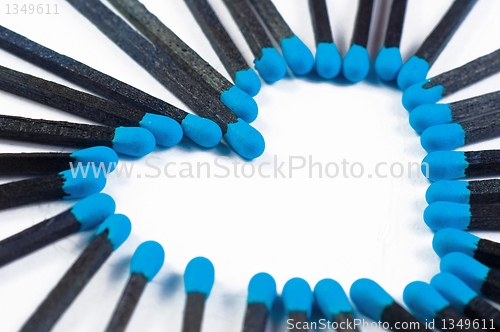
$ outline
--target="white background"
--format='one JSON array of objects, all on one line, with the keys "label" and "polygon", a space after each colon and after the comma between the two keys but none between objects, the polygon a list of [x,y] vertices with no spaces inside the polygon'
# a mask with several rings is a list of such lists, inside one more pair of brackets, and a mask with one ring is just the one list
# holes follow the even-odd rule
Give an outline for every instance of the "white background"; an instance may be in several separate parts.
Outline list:
[{"label": "white background", "polygon": [[[372,77],[354,86],[340,80],[322,81],[313,76],[297,78],[290,75],[272,86],[264,84],[261,93],[255,98],[259,106],[259,117],[253,124],[266,138],[266,152],[251,163],[255,167],[276,159],[287,164],[290,157],[312,158],[314,162],[361,162],[366,169],[363,178],[318,178],[317,169],[311,179],[306,169],[285,178],[243,178],[240,174],[244,161],[224,144],[212,149],[202,149],[187,140],[170,149],[158,148],[148,157],[137,160],[121,157],[121,162],[134,167],[133,177],[127,179],[111,175],[104,191],[116,200],[118,213],[129,215],[133,225],[132,235],[109,259],[57,324],[54,331],[96,331],[104,329],[127,280],[130,256],[141,241],[153,239],[165,247],[166,259],[163,269],[146,289],[127,331],[180,331],[185,298],[181,276],[189,260],[200,255],[209,258],[215,266],[216,282],[206,307],[203,331],[237,331],[241,329],[248,281],[256,272],[267,271],[276,278],[279,293],[287,279],[303,277],[313,286],[323,277],[335,278],[347,291],[354,280],[365,277],[374,279],[399,301],[405,285],[414,280],[428,281],[439,269],[439,260],[431,248],[432,232],[423,224],[424,194],[429,183],[415,170],[401,178],[367,178],[375,164],[381,162],[419,163],[425,155],[416,134],[408,124],[408,113],[401,105],[401,92]],[[0,24],[52,49],[74,58],[184,109],[183,105],[65,1],[47,0],[40,2],[1,0]],[[36,308],[87,244],[91,236],[90,232],[72,236],[0,269],[0,331],[16,331]],[[431,76],[453,68],[499,48],[500,1],[480,0],[432,68]],[[144,0],[145,5],[214,67],[229,77],[182,0]],[[413,54],[450,5],[452,0],[409,0],[401,47],[405,60]],[[50,202],[0,212],[0,238],[5,238],[68,208],[73,202]],[[156,173],[146,162],[163,167],[167,162],[186,163],[208,162],[213,168],[216,157],[224,166],[237,167],[239,178],[233,171],[228,178],[214,178],[221,170],[214,168],[210,178],[203,174],[200,178],[144,178]],[[1,114],[92,123],[0,91]],[[356,1],[333,0],[328,2],[334,37],[343,56],[347,51],[354,22]],[[314,40],[306,0],[273,0],[296,34],[313,50]],[[8,67],[71,86],[76,86],[0,50],[0,65]],[[249,63],[253,57],[221,0],[211,0],[212,5]],[[7,5],[18,4],[57,4],[59,15],[7,15]],[[380,45],[389,1],[376,1],[376,9],[382,18],[372,23],[370,51],[374,58]],[[497,90],[500,84],[498,75],[444,99],[449,102]],[[72,151],[72,149],[0,140],[0,152]],[[476,149],[499,148],[500,139],[470,147]],[[270,325],[270,331],[285,330],[276,318]],[[478,234],[499,241],[499,235],[484,232]],[[2,183],[18,179],[3,178]]]}]

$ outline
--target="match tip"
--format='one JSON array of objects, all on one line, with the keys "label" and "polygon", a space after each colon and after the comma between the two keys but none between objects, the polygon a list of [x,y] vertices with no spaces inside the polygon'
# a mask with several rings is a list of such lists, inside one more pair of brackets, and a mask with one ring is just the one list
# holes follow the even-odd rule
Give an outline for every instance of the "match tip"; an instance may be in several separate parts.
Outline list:
[{"label": "match tip", "polygon": [[402,103],[406,110],[410,112],[418,106],[428,104],[433,104],[440,100],[443,96],[444,88],[442,85],[436,85],[432,87],[428,88],[424,88],[425,85],[431,81],[431,79],[427,80],[421,81],[412,85],[405,90],[404,91],[402,97]]},{"label": "match tip", "polygon": [[157,274],[161,268],[164,262],[165,253],[162,246],[158,242],[152,241],[147,241],[140,244],[135,251],[132,257],[131,262],[130,269],[130,273],[141,274],[145,276],[148,281],[151,281]]},{"label": "match tip", "polygon": [[173,119],[166,116],[158,115],[156,114],[146,113],[142,120],[140,122],[140,126],[148,130],[152,133],[155,138],[157,144],[162,146],[169,147],[173,146],[179,143],[183,135],[183,131],[181,127],[178,122]]},{"label": "match tip", "polygon": [[406,286],[403,292],[403,301],[412,312],[419,318],[424,321],[429,321],[435,319],[439,311],[450,305],[449,302],[442,297],[434,287],[422,281],[415,281]]},{"label": "match tip", "polygon": [[370,67],[370,60],[368,52],[366,48],[356,44],[353,44],[348,51],[344,58],[342,66],[342,71],[345,78],[353,83],[357,83],[363,80],[368,75]]},{"label": "match tip", "polygon": [[413,84],[417,83],[426,79],[430,67],[429,63],[425,60],[418,57],[419,56],[414,55],[407,60],[402,66],[397,76],[397,83],[400,89],[404,91]]},{"label": "match tip", "polygon": [[207,298],[211,291],[212,287],[214,283],[214,279],[215,273],[213,264],[207,258],[203,257],[196,257],[189,262],[185,270],[184,277],[184,285],[186,293],[200,293],[205,294]]},{"label": "match tip", "polygon": [[309,316],[312,308],[313,297],[311,289],[308,283],[304,279],[298,278],[293,278],[288,280],[284,286],[281,296],[282,296],[285,308],[287,312],[306,312],[307,316]]},{"label": "match tip", "polygon": [[470,192],[468,188],[468,182],[464,181],[442,180],[434,183],[429,186],[426,192],[426,200],[429,204],[440,201],[452,202],[465,204],[469,204]]},{"label": "match tip", "polygon": [[314,289],[314,294],[316,302],[321,311],[325,317],[329,317],[336,316],[341,313],[349,313],[353,311],[353,309],[343,289],[340,284],[336,281],[331,279],[323,279],[317,283]]},{"label": "match tip", "polygon": [[189,114],[182,120],[181,124],[185,135],[192,140],[197,144],[203,147],[210,148],[216,146],[221,141],[222,137],[222,132],[219,126],[214,122],[208,119],[197,116]]},{"label": "match tip", "polygon": [[258,76],[253,69],[249,68],[248,69],[239,71],[235,73],[235,85],[245,92],[251,96],[256,96],[260,92],[261,86],[261,82]]},{"label": "match tip", "polygon": [[309,49],[296,35],[291,37],[282,39],[280,45],[283,55],[286,61],[292,72],[296,75],[304,75],[309,73],[312,69],[314,65],[314,58],[311,51]]},{"label": "match tip", "polygon": [[115,151],[109,147],[101,146],[97,146],[73,152],[70,156],[75,159],[75,166],[79,163],[83,164],[81,165],[94,164],[97,168],[99,165],[103,165],[107,171],[112,171],[115,169],[118,162],[118,157]]},{"label": "match tip", "polygon": [[250,281],[248,287],[248,294],[247,303],[261,303],[265,304],[266,308],[270,312],[274,301],[277,295],[276,286],[275,281],[272,276],[266,273],[259,273],[254,275]]},{"label": "match tip", "polygon": [[416,107],[410,114],[409,118],[409,122],[411,126],[416,132],[420,133],[429,127],[435,125],[446,124],[452,122],[452,112],[448,104],[425,104]]},{"label": "match tip", "polygon": [[465,143],[465,136],[466,134],[460,124],[456,123],[448,124],[438,125],[427,128],[422,134],[420,138],[421,144],[424,149],[428,152],[432,152],[442,150],[451,150],[463,146]]},{"label": "match tip", "polygon": [[461,280],[453,274],[447,273],[440,273],[431,278],[430,284],[450,303],[453,308],[457,309],[460,313],[465,313],[465,308],[469,302],[470,302],[479,295],[475,292]]},{"label": "match tip", "polygon": [[428,154],[422,161],[422,170],[424,174],[428,171],[428,177],[430,181],[446,180],[465,178],[465,171],[468,166],[464,152],[458,151],[435,151]]},{"label": "match tip", "polygon": [[387,48],[383,46],[378,54],[374,64],[375,71],[380,79],[386,81],[392,81],[396,79],[398,73],[402,66],[402,58],[401,53],[399,47],[393,47]]},{"label": "match tip", "polygon": [[115,133],[113,141],[113,148],[116,152],[135,157],[142,157],[152,152],[156,144],[155,137],[150,131],[143,128],[135,127],[119,127],[115,129]]},{"label": "match tip", "polygon": [[98,193],[87,197],[81,200],[71,207],[71,212],[75,217],[76,220],[82,225],[80,230],[86,230],[94,227],[101,223],[108,217],[114,213],[116,205],[112,197],[106,194]]},{"label": "match tip", "polygon": [[113,214],[104,220],[104,222],[98,226],[95,235],[96,236],[107,230],[108,232],[107,236],[114,250],[121,246],[129,236],[131,232],[131,223],[128,217],[122,214]]},{"label": "match tip", "polygon": [[262,79],[268,83],[273,83],[282,79],[285,75],[287,70],[286,63],[282,56],[278,52],[275,48],[263,48],[261,58],[254,60],[255,67]]},{"label": "match tip", "polygon": [[[75,169],[66,170],[59,173],[64,182],[62,188],[65,194],[64,199],[69,199],[86,197],[92,194],[98,193],[106,186],[106,182],[105,171],[101,172],[96,176],[92,170],[89,170],[88,174],[84,175],[79,169],[75,168]],[[96,168],[99,166],[97,164]]]},{"label": "match tip", "polygon": [[445,228],[452,228],[464,230],[468,229],[471,219],[470,205],[452,202],[438,201],[428,205],[424,212],[423,218],[428,227],[435,231]]},{"label": "match tip", "polygon": [[448,254],[452,252],[461,252],[469,256],[473,256],[480,238],[474,235],[464,231],[452,228],[444,228],[435,233],[433,239],[432,245],[434,250],[439,257],[443,257]]},{"label": "match tip", "polygon": [[457,252],[453,252],[446,255],[441,259],[440,266],[440,272],[447,272],[453,274],[464,282],[475,291],[479,293],[482,288],[483,284],[487,277],[490,269],[473,258],[463,253]]},{"label": "match tip", "polygon": [[376,321],[381,320],[382,314],[385,308],[395,302],[394,300],[382,287],[372,280],[368,279],[359,279],[353,283],[350,289],[350,296],[352,301],[361,312],[370,318]]},{"label": "match tip", "polygon": [[254,128],[247,123],[240,119],[238,122],[228,124],[226,133],[224,137],[237,153],[243,157],[250,160],[257,158],[264,152],[265,146],[265,142],[263,136]]},{"label": "match tip", "polygon": [[236,86],[232,86],[229,90],[224,91],[220,96],[221,102],[234,112],[237,117],[240,118],[249,123],[253,122],[257,118],[258,112],[258,108],[257,104],[253,98]]},{"label": "match tip", "polygon": [[342,59],[340,54],[337,48],[335,43],[318,43],[316,51],[315,69],[319,76],[325,79],[331,79],[337,76],[341,70],[342,64]]}]

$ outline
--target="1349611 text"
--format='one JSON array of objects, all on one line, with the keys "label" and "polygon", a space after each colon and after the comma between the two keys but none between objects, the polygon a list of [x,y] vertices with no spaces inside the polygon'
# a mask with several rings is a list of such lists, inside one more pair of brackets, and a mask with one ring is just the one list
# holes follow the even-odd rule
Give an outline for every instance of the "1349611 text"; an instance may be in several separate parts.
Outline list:
[{"label": "1349611 text", "polygon": [[4,8],[5,8],[5,14],[10,15],[54,15],[52,14],[58,15],[59,13],[57,4],[29,4],[25,3],[23,4],[14,3],[10,4],[6,4]]}]

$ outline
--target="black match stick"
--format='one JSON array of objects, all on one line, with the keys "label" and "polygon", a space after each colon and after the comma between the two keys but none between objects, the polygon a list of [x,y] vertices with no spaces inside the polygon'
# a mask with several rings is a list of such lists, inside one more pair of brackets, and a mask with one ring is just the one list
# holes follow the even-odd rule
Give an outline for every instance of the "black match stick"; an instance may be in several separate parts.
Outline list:
[{"label": "black match stick", "polygon": [[500,203],[500,179],[487,179],[489,180],[467,181],[444,180],[433,183],[428,187],[426,194],[426,200],[429,204],[440,201],[468,204],[496,204]]},{"label": "black match stick", "polygon": [[397,83],[400,89],[404,91],[412,85],[426,79],[429,70],[437,58],[472,8],[478,0],[455,0],[441,20],[412,57],[405,62],[398,74]]},{"label": "black match stick", "polygon": [[166,26],[141,3],[137,0],[110,0],[111,3],[140,31],[158,48],[164,52],[179,66],[192,76],[196,78],[201,78],[204,83],[219,97],[220,101],[233,111],[235,115],[249,123],[256,119],[258,112],[258,108],[256,103],[253,98],[236,86],[235,86],[216,70]]},{"label": "black match stick", "polygon": [[387,81],[391,81],[395,80],[403,64],[402,61],[402,57],[400,49],[400,44],[406,9],[407,4],[407,0],[394,0],[392,4],[391,9],[388,26],[386,32],[384,44],[378,54],[374,64],[375,71],[380,79]]},{"label": "black match stick", "polygon": [[194,111],[200,115],[214,121],[219,125],[226,140],[234,149],[238,153],[245,158],[254,159],[263,153],[265,145],[263,137],[259,132],[242,120],[237,118],[216,96],[197,80],[193,79],[171,60],[168,55],[158,49],[134,30],[124,21],[98,0],[68,0],[68,2],[132,58]]},{"label": "black match stick", "polygon": [[370,68],[370,57],[367,49],[373,5],[374,0],[359,0],[353,35],[350,48],[344,58],[343,61],[342,71],[345,78],[354,83],[360,82],[362,80],[367,76]]},{"label": "black match stick", "polygon": [[140,244],[134,253],[131,261],[130,270],[131,275],[123,292],[105,332],[121,332],[125,330],[130,319],[148,282],[153,279],[162,267],[164,260],[164,251],[161,245],[154,241],[147,241]]},{"label": "black match stick", "polygon": [[319,76],[326,79],[330,79],[336,77],[339,73],[341,68],[342,60],[332,35],[326,0],[309,0],[309,6],[315,38],[316,46],[315,65],[315,69]]},{"label": "black match stick", "polygon": [[274,301],[277,295],[276,288],[276,284],[272,276],[266,273],[258,273],[252,277],[248,286],[247,304],[242,332],[264,332],[266,329],[267,320]]},{"label": "black match stick", "polygon": [[23,326],[20,332],[31,332],[35,331],[40,332],[50,331],[58,320],[103,264],[109,257],[128,237],[131,231],[131,224],[129,219],[125,215],[116,214],[107,218],[97,229],[93,239],[75,262]]},{"label": "black match stick", "polygon": [[116,128],[59,121],[55,121],[18,117],[14,116],[0,115],[0,138],[4,138],[9,139],[61,146],[80,147],[105,146],[113,148],[116,152],[137,157],[141,157],[151,152],[154,148],[156,143],[153,135],[147,130],[142,128],[128,127],[120,127]]},{"label": "black match stick", "polygon": [[251,69],[234,43],[207,0],[184,0],[214,50],[235,84],[237,86],[251,96],[257,95],[261,88],[261,84],[260,80],[253,69]]},{"label": "black match stick", "polygon": [[424,211],[423,218],[428,227],[435,231],[445,228],[454,228],[464,230],[500,230],[500,204],[490,204],[460,203],[444,201],[438,201],[429,204]]},{"label": "black match stick", "polygon": [[273,37],[279,44],[281,48],[283,56],[285,59],[292,72],[297,75],[304,75],[310,72],[314,65],[314,58],[311,52],[305,44],[295,34],[283,18],[271,0],[248,0],[253,6]]},{"label": "black match stick", "polygon": [[0,267],[27,255],[35,251],[74,233],[87,230],[95,227],[115,211],[115,203],[111,197],[105,194],[95,194],[83,199],[75,204],[69,209],[53,217],[49,218],[5,239],[0,241]]},{"label": "black match stick", "polygon": [[284,306],[288,317],[287,321],[287,325],[290,331],[297,332],[301,331],[305,325],[307,325],[311,313],[313,301],[313,295],[310,286],[304,279],[298,278],[292,278],[286,282],[283,288],[281,296],[282,296]]},{"label": "black match stick", "polygon": [[266,32],[246,0],[224,0],[225,5],[238,26],[255,58],[254,63],[256,68],[263,80],[269,83],[273,83],[279,81],[285,76],[287,69],[285,60],[274,47]]},{"label": "black match stick", "polygon": [[177,121],[182,127],[184,134],[196,143],[204,147],[212,147],[218,144],[222,137],[221,129],[212,121],[187,113],[180,109],[112,77],[96,70],[84,64],[34,42],[0,25],[0,48],[5,50],[25,60],[49,71],[103,97],[127,106],[138,109],[144,112],[167,116]]},{"label": "black match stick", "polygon": [[182,137],[182,129],[178,123],[169,117],[148,113],[135,109],[80,91],[49,81],[0,66],[0,89],[48,106],[113,127],[141,127],[147,129],[154,135],[157,144],[168,147],[178,144]]}]

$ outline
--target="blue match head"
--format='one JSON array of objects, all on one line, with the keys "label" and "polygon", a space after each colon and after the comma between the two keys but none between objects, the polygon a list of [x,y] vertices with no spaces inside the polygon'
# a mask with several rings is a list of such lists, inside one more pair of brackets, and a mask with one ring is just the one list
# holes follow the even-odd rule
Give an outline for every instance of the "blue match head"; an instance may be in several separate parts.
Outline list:
[{"label": "blue match head", "polygon": [[434,250],[439,257],[443,257],[448,254],[452,252],[460,252],[472,257],[476,251],[478,243],[480,238],[474,235],[464,231],[452,228],[444,228],[435,233],[433,239],[432,245]]},{"label": "blue match head", "polygon": [[383,312],[387,307],[395,302],[393,298],[380,286],[375,282],[369,279],[359,279],[353,283],[350,289],[350,295],[351,299],[358,309],[365,315],[375,321],[381,320]]},{"label": "blue match head", "polygon": [[271,48],[262,48],[262,56],[258,59],[254,60],[255,67],[262,79],[268,83],[273,83],[282,79],[285,75],[287,70],[287,66],[285,60],[278,52],[275,48],[269,47]]},{"label": "blue match head", "polygon": [[261,87],[261,82],[258,76],[253,69],[249,68],[248,69],[239,71],[235,73],[235,85],[252,97],[257,95],[260,91]]},{"label": "blue match head", "polygon": [[399,47],[393,47],[387,48],[383,46],[378,54],[374,64],[375,71],[380,79],[386,81],[392,81],[396,79],[398,73],[402,66],[402,58],[401,53]]},{"label": "blue match head", "polygon": [[469,302],[470,302],[479,295],[475,292],[461,280],[453,274],[447,273],[439,273],[433,277],[430,283],[451,305],[454,308],[463,314],[465,312],[465,308]]},{"label": "blue match head", "polygon": [[214,122],[208,119],[200,117],[190,114],[189,114],[182,120],[181,124],[184,134],[192,140],[197,144],[203,147],[210,148],[218,145],[222,138],[222,132],[219,126]]},{"label": "blue match head", "polygon": [[404,91],[402,97],[402,103],[406,110],[410,112],[420,105],[433,104],[440,100],[443,96],[444,88],[442,85],[436,85],[432,87],[428,88],[423,87],[433,79],[429,79],[427,80],[421,81],[412,85],[405,90]]},{"label": "blue match head", "polygon": [[469,204],[470,195],[470,191],[468,188],[468,182],[464,181],[442,180],[443,181],[438,181],[430,185],[426,192],[426,200],[429,204],[440,201],[454,202],[456,203]]},{"label": "blue match head", "polygon": [[304,279],[298,278],[293,278],[288,280],[284,286],[281,294],[285,308],[287,313],[294,312],[306,312],[306,314],[309,318],[311,312],[313,300],[313,295],[311,289],[309,285]]},{"label": "blue match head", "polygon": [[451,150],[465,145],[465,139],[466,133],[463,129],[460,124],[456,123],[448,124],[438,125],[427,128],[422,134],[420,139],[422,147],[427,151],[430,152],[442,150]]},{"label": "blue match head", "polygon": [[398,74],[397,79],[397,83],[400,89],[404,91],[410,86],[427,78],[427,75],[430,68],[430,64],[426,60],[422,59],[415,55],[408,59],[402,66]]},{"label": "blue match head", "polygon": [[411,111],[409,118],[409,122],[411,126],[416,132],[420,133],[429,127],[436,125],[445,124],[452,122],[452,112],[449,104],[424,104],[417,107]]},{"label": "blue match head", "polygon": [[162,246],[158,242],[152,241],[147,241],[140,244],[134,253],[131,260],[130,271],[131,274],[141,274],[145,276],[148,281],[151,281],[157,274],[160,270],[164,262],[165,253]]},{"label": "blue match head", "polygon": [[451,305],[435,288],[425,282],[415,281],[406,286],[403,293],[403,300],[406,305],[414,315],[422,320],[429,321],[434,319],[440,311]]},{"label": "blue match head", "polygon": [[107,230],[108,232],[107,236],[114,250],[121,246],[129,236],[131,232],[131,223],[128,217],[124,215],[120,214],[113,214],[104,220],[104,222],[100,224],[96,231],[95,236],[96,236]]},{"label": "blue match head", "polygon": [[108,147],[101,146],[97,146],[73,152],[70,156],[75,159],[74,167],[81,163],[83,167],[88,164],[92,164],[96,166],[103,165],[106,170],[111,172],[115,169],[118,162],[118,157],[115,151]]},{"label": "blue match head", "polygon": [[185,270],[184,277],[184,285],[186,293],[198,293],[205,294],[207,298],[211,291],[212,287],[214,283],[214,279],[215,273],[213,264],[207,258],[201,257],[196,257],[189,262]]},{"label": "blue match head", "polygon": [[457,151],[436,151],[428,154],[422,161],[422,170],[425,175],[428,169],[428,178],[432,181],[456,179],[465,178],[465,171],[469,164],[466,160],[465,152]]},{"label": "blue match head", "polygon": [[276,285],[275,281],[272,276],[266,273],[259,273],[254,275],[250,281],[248,287],[248,292],[247,303],[251,304],[254,303],[260,303],[264,304],[269,312],[270,312],[274,301],[277,295]]},{"label": "blue match head", "polygon": [[323,279],[317,283],[314,289],[314,293],[315,299],[317,304],[324,316],[330,319],[334,316],[340,315],[338,314],[342,313],[352,313],[353,309],[343,289],[339,283],[334,280],[330,279]]},{"label": "blue match head", "polygon": [[468,229],[471,219],[470,205],[451,202],[438,201],[428,205],[424,212],[423,218],[428,227],[435,231],[445,228],[452,228],[464,230]]},{"label": "blue match head", "polygon": [[335,43],[329,43],[321,42],[323,43],[318,43],[316,51],[315,69],[319,76],[325,79],[331,79],[337,76],[341,70],[342,64],[342,59],[340,54],[337,48]]},{"label": "blue match head", "polygon": [[251,160],[260,156],[264,152],[265,146],[265,142],[263,136],[254,128],[247,123],[240,119],[238,122],[228,124],[226,133],[224,136],[226,140],[238,154],[247,159]]},{"label": "blue match head", "polygon": [[142,120],[139,123],[141,127],[146,129],[150,131],[154,136],[157,144],[162,146],[169,147],[173,146],[179,143],[182,138],[183,134],[182,128],[177,121],[169,117],[150,113],[146,113]]},{"label": "blue match head", "polygon": [[[66,195],[63,199],[69,199],[85,197],[99,192],[105,187],[106,181],[105,172],[101,172],[94,174],[91,167],[86,175],[82,174],[82,171],[77,168],[72,169],[60,172],[59,174],[62,178],[64,182],[63,181],[62,189]],[[96,168],[98,167],[96,164]]]},{"label": "blue match head", "polygon": [[115,129],[115,133],[113,141],[113,148],[116,152],[135,157],[142,157],[152,152],[156,144],[155,137],[150,131],[143,128],[135,127],[119,127]]},{"label": "blue match head", "polygon": [[365,47],[355,44],[353,44],[348,51],[343,60],[342,69],[343,74],[346,79],[354,83],[360,82],[368,75],[370,67],[370,60],[369,56],[368,51]]},{"label": "blue match head", "polygon": [[235,115],[240,118],[249,123],[253,122],[256,118],[258,114],[258,108],[257,104],[253,98],[249,95],[236,86],[232,86],[229,90],[224,91],[220,96],[221,102],[234,112]]},{"label": "blue match head", "polygon": [[80,231],[86,230],[94,227],[101,223],[108,217],[114,213],[116,206],[114,201],[110,195],[99,193],[87,197],[81,200],[71,207],[71,212],[75,218],[81,225]]},{"label": "blue match head", "polygon": [[280,45],[283,55],[286,61],[292,72],[296,75],[304,75],[309,73],[312,69],[314,65],[314,58],[311,51],[309,49],[297,36],[290,37],[281,39]]},{"label": "blue match head", "polygon": [[454,275],[460,279],[476,292],[480,292],[483,285],[490,271],[490,269],[473,258],[462,253],[456,252],[448,254],[441,259],[440,266],[441,272],[447,272]]}]

